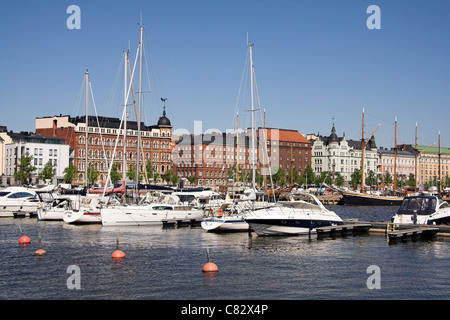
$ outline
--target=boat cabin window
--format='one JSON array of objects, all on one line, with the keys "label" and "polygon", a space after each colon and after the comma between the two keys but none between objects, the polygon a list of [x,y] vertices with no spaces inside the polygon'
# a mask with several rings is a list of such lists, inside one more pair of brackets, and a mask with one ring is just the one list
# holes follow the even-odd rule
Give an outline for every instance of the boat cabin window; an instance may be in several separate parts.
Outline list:
[{"label": "boat cabin window", "polygon": [[0,197],[4,197],[10,193],[11,192],[0,192]]},{"label": "boat cabin window", "polygon": [[8,198],[19,198],[34,197],[34,195],[30,193],[26,192],[15,192],[17,193],[13,193],[8,196]]},{"label": "boat cabin window", "polygon": [[152,206],[152,209],[155,210],[173,210],[173,207],[169,206],[160,205],[158,206]]},{"label": "boat cabin window", "polygon": [[432,197],[409,197],[404,199],[398,212],[398,214],[407,214],[428,215],[433,213],[435,209],[436,205],[436,198]]}]

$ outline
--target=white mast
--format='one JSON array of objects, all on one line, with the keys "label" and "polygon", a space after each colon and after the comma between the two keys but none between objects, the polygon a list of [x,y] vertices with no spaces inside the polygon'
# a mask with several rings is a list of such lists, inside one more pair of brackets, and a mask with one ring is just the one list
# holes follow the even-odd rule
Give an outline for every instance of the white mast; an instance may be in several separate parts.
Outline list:
[{"label": "white mast", "polygon": [[251,149],[252,155],[251,159],[252,165],[252,186],[255,190],[256,189],[255,176],[255,144],[255,134],[254,115],[254,111],[253,90],[253,76],[254,68],[252,58],[252,50],[253,44],[248,44],[250,57],[250,69],[251,101],[251,120],[252,124],[251,135],[252,148]]},{"label": "white mast", "polygon": [[140,40],[139,44],[140,56],[140,64],[139,85],[139,89],[138,110],[137,120],[138,134],[138,144],[137,148],[136,167],[136,192],[138,196],[139,171],[140,146],[141,142],[140,122],[141,120],[141,113],[142,91],[142,67],[143,45],[143,31],[144,27],[141,23],[140,30]]},{"label": "white mast", "polygon": [[86,68],[85,75],[85,123],[86,121],[85,128],[85,178],[85,186],[88,187],[88,93],[89,87],[88,89],[89,79],[89,74],[87,69]]},{"label": "white mast", "polygon": [[124,139],[123,160],[123,181],[126,181],[127,163],[126,155],[126,151],[127,139],[126,141],[127,135],[127,97],[127,72],[128,52],[124,50],[124,107],[125,111],[124,128]]}]

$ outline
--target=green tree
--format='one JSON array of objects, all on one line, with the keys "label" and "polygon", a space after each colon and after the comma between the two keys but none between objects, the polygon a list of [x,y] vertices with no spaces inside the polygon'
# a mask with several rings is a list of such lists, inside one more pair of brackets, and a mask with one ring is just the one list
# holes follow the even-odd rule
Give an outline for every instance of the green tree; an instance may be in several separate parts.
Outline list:
[{"label": "green tree", "polygon": [[122,173],[121,175],[118,171],[118,164],[116,163],[114,163],[111,168],[110,175],[110,179],[112,184],[115,184],[119,182],[122,178]]},{"label": "green tree", "polygon": [[49,162],[46,163],[43,169],[39,174],[39,178],[45,181],[46,180],[51,179],[54,177],[55,173],[55,168],[52,164],[50,160]]},{"label": "green tree", "polygon": [[159,175],[158,174],[153,166],[153,164],[149,158],[145,166],[145,171],[146,169],[148,179],[153,179],[151,180],[156,181]]},{"label": "green tree", "polygon": [[272,169],[272,179],[274,183],[280,186],[285,185],[286,183],[286,173],[284,169],[280,167],[276,167]]},{"label": "green tree", "polygon": [[89,164],[87,171],[87,179],[88,183],[92,185],[93,184],[96,182],[99,176],[99,171],[95,169],[94,165],[93,164]]},{"label": "green tree", "polygon": [[315,175],[314,171],[310,165],[308,165],[307,164],[306,169],[302,176],[303,183],[306,185],[310,184],[314,184],[315,182]]},{"label": "green tree", "polygon": [[[134,181],[136,180],[136,165],[132,163],[133,164],[130,164],[129,170],[126,174],[128,179]],[[140,171],[139,175],[139,179],[141,182],[142,178],[142,174]]]},{"label": "green tree", "polygon": [[196,175],[192,175],[188,177],[187,180],[188,180],[190,184],[196,184],[198,181],[198,177]]},{"label": "green tree", "polygon": [[292,180],[291,177],[291,173],[290,169],[289,171],[286,178],[288,183],[291,184],[291,180],[294,184],[298,183],[296,184],[300,183],[300,176],[297,169],[294,167],[292,170]]},{"label": "green tree", "polygon": [[70,183],[75,179],[77,172],[77,171],[73,163],[71,163],[73,162],[69,163],[68,167],[65,168],[63,172],[64,174],[64,182],[66,183]]},{"label": "green tree", "polygon": [[28,152],[19,159],[19,163],[17,167],[17,171],[14,173],[14,177],[16,181],[20,181],[20,184],[22,184],[30,179],[33,173],[36,169],[37,168],[30,164],[32,163],[33,158]]},{"label": "green tree", "polygon": [[340,187],[344,184],[344,180],[343,176],[339,173],[338,172],[335,176],[335,185],[339,187]]},{"label": "green tree", "polygon": [[361,171],[359,169],[355,169],[351,175],[350,178],[350,185],[352,185],[355,189],[361,182]]},{"label": "green tree", "polygon": [[365,180],[366,185],[373,186],[377,185],[377,177],[374,171],[372,170],[370,170]]},{"label": "green tree", "polygon": [[164,174],[161,175],[161,178],[168,183],[171,183],[176,184],[178,181],[178,176],[171,170],[173,169],[167,169]]},{"label": "green tree", "polygon": [[393,179],[390,173],[386,170],[383,176],[383,183],[384,185],[388,185],[392,183],[393,181]]}]

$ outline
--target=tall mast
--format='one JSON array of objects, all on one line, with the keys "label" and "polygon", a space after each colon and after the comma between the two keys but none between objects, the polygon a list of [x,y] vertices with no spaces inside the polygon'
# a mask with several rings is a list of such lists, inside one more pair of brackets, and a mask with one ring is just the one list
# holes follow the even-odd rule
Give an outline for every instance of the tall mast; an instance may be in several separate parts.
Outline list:
[{"label": "tall mast", "polygon": [[88,95],[89,85],[88,87],[89,81],[89,74],[87,69],[86,68],[85,75],[85,118],[86,122],[85,129],[85,186],[88,187]]},{"label": "tall mast", "polygon": [[[264,108],[264,120],[263,124],[264,128],[263,131],[265,135],[266,140],[265,138],[264,144],[265,148],[264,149],[265,154],[267,157],[267,139],[266,122],[266,112]],[[265,192],[267,184],[267,173],[268,172],[264,171],[264,187],[263,191]],[[267,160],[267,167],[269,162]]]},{"label": "tall mast", "polygon": [[394,183],[393,190],[395,196],[396,194],[397,176],[397,115],[395,118],[395,137],[394,154]]},{"label": "tall mast", "polygon": [[415,170],[414,174],[415,180],[415,186],[414,190],[416,193],[417,189],[417,181],[418,183],[417,174],[417,169],[418,171],[417,164],[417,123],[416,121],[415,136],[415,147],[414,151],[415,159],[414,165],[415,163]]},{"label": "tall mast", "polygon": [[138,133],[138,141],[136,163],[136,192],[138,196],[139,173],[139,168],[140,170],[139,163],[140,153],[141,137],[140,126],[141,118],[141,114],[142,92],[142,69],[143,47],[143,31],[144,27],[141,23],[140,30],[140,40],[139,45],[140,57],[140,63],[139,86],[138,109],[137,121]]},{"label": "tall mast", "polygon": [[236,179],[238,185],[239,183],[239,115],[237,112],[237,122],[236,139]]},{"label": "tall mast", "polygon": [[441,196],[441,159],[440,142],[440,129],[438,132],[438,195]]},{"label": "tall mast", "polygon": [[252,163],[252,185],[255,190],[256,185],[255,174],[255,134],[254,115],[254,111],[253,90],[253,75],[254,69],[252,57],[252,50],[253,44],[248,44],[250,57],[250,69],[251,101],[251,117],[252,127],[251,131],[252,139],[251,138],[252,146],[252,155],[251,159]]},{"label": "tall mast", "polygon": [[127,163],[126,153],[127,137],[127,75],[128,55],[128,51],[124,51],[124,107],[125,111],[124,128],[124,138],[123,159],[123,181],[126,181]]},{"label": "tall mast", "polygon": [[362,133],[361,152],[361,193],[365,192],[364,191],[364,153],[365,149],[364,132],[364,109],[363,107],[362,120]]}]

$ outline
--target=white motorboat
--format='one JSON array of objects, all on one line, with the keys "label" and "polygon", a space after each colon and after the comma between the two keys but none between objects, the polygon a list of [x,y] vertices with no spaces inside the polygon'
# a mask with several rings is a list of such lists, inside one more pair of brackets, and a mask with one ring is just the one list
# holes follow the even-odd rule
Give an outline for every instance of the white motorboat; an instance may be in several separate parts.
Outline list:
[{"label": "white motorboat", "polygon": [[339,225],[343,224],[342,220],[336,213],[325,208],[319,200],[313,195],[305,194],[313,199],[312,203],[303,200],[291,201],[278,201],[275,205],[268,207],[249,211],[244,217],[245,220],[250,226],[259,236],[278,235],[298,235],[316,233],[316,228],[324,226]]},{"label": "white motorboat", "polygon": [[413,224],[436,225],[445,224],[450,225],[450,204],[438,196],[426,195],[420,195],[418,196],[409,196],[404,198],[402,203],[397,212],[392,218],[392,223],[407,224]]},{"label": "white motorboat", "polygon": [[22,215],[30,215],[35,214],[37,210],[39,205],[39,201],[36,197],[36,193],[35,189],[31,189],[24,187],[9,187],[4,189],[0,190],[0,217],[14,217],[15,213],[19,213]]}]

